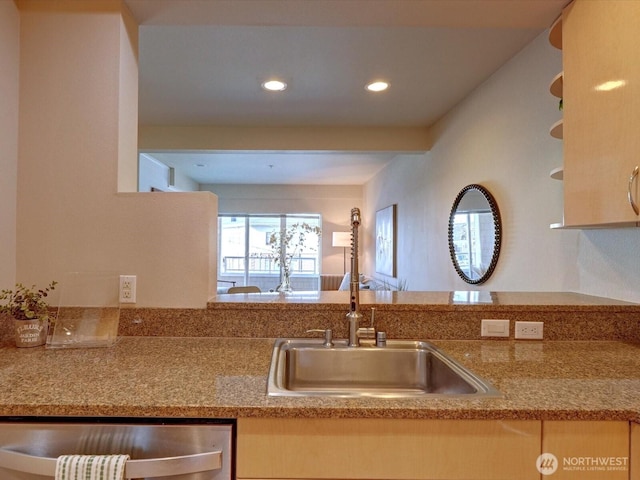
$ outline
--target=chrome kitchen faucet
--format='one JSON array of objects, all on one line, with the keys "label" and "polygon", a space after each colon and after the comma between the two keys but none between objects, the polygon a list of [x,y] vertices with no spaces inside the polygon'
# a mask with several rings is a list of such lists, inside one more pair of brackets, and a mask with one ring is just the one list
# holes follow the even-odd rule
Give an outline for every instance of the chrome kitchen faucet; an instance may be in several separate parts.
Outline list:
[{"label": "chrome kitchen faucet", "polygon": [[362,328],[358,326],[363,316],[360,312],[359,303],[359,273],[358,256],[359,252],[358,243],[358,231],[361,221],[360,209],[354,207],[351,211],[351,262],[350,285],[350,300],[349,311],[346,316],[349,323],[348,347],[356,347],[360,346],[360,338],[375,339],[375,330],[372,326],[368,328]]}]

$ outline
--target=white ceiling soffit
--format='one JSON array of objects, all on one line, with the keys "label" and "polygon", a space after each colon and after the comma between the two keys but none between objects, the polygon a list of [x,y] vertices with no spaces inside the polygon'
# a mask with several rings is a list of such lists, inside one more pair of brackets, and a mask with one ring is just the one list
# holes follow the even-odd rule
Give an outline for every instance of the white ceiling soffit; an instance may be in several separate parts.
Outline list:
[{"label": "white ceiling soffit", "polygon": [[547,28],[570,0],[124,0],[140,25],[250,25],[331,26],[388,26],[482,28]]},{"label": "white ceiling soffit", "polygon": [[268,184],[273,185],[284,184],[307,185],[362,185],[368,181],[397,156],[393,153],[367,152],[352,153],[336,152],[297,152],[293,151],[281,152],[235,152],[191,152],[187,153],[169,152],[148,152],[147,155],[171,167],[178,169],[183,174],[201,184]]}]

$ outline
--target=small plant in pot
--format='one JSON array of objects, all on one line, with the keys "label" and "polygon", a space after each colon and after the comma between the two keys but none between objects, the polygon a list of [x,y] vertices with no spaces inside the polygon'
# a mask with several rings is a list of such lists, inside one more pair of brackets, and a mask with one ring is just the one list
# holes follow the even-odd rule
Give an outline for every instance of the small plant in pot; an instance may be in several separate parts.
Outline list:
[{"label": "small plant in pot", "polygon": [[0,307],[0,313],[10,314],[14,320],[17,347],[26,347],[43,345],[46,341],[49,323],[48,306],[46,299],[50,291],[54,290],[57,282],[53,281],[43,289],[37,289],[35,285],[27,287],[20,283],[16,284],[13,290],[7,289],[0,291],[0,302],[4,302]]},{"label": "small plant in pot", "polygon": [[276,288],[276,292],[291,293],[293,290],[291,286],[291,265],[294,258],[301,255],[304,250],[317,251],[321,232],[321,228],[317,226],[312,226],[305,222],[301,223],[296,223],[285,228],[270,233],[268,243],[272,251],[271,255],[276,265],[279,265],[281,269],[281,276],[280,283]]}]

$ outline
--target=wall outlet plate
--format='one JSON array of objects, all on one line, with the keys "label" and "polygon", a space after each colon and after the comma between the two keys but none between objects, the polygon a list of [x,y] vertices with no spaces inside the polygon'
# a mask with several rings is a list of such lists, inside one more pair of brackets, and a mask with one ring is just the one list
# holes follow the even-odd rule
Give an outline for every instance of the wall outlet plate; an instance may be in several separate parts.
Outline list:
[{"label": "wall outlet plate", "polygon": [[136,303],[136,275],[120,275],[119,290],[119,303]]},{"label": "wall outlet plate", "polygon": [[539,340],[543,339],[543,330],[544,322],[516,321],[515,326],[515,339],[532,339]]},{"label": "wall outlet plate", "polygon": [[509,337],[509,319],[481,319],[481,337]]}]

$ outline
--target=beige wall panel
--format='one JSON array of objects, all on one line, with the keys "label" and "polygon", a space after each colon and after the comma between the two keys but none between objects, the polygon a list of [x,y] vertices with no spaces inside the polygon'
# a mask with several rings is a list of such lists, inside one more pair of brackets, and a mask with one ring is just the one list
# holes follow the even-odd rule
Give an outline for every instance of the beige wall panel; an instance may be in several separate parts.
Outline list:
[{"label": "beige wall panel", "polygon": [[[117,193],[135,190],[137,170],[137,28],[120,0],[102,0],[93,2],[25,0],[20,2],[20,89],[16,275],[19,281],[44,285],[53,280],[62,280],[66,272],[110,271],[115,273],[137,275],[137,307],[203,307],[215,293],[217,223],[217,198],[209,192],[159,194]],[[57,290],[51,298],[51,304],[56,306]]]},{"label": "beige wall panel", "polygon": [[0,164],[0,221],[0,285],[0,289],[12,287],[16,280],[16,224],[18,145],[19,52],[20,24],[19,13],[14,3],[10,1],[0,1],[0,106]]},{"label": "beige wall panel", "polygon": [[373,151],[424,152],[431,148],[431,137],[428,127],[306,127],[242,127],[220,126],[160,126],[140,125],[139,145],[141,150],[257,150],[276,151],[280,150]]}]

